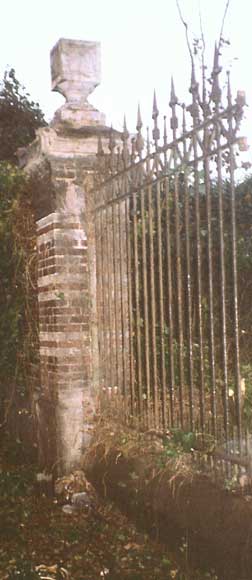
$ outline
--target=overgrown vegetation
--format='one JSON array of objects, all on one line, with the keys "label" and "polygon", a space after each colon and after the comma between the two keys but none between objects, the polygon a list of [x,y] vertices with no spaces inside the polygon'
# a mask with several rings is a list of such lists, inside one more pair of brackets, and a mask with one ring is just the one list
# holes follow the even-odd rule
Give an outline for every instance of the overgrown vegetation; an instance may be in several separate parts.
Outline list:
[{"label": "overgrown vegetation", "polygon": [[5,73],[0,92],[0,244],[1,248],[0,259],[0,337],[1,351],[0,374],[0,429],[10,433],[13,440],[19,443],[24,437],[32,439],[31,398],[31,391],[36,383],[37,312],[36,295],[37,274],[36,269],[36,239],[34,210],[32,204],[32,190],[28,180],[16,164],[17,160],[16,153],[18,147],[26,145],[34,139],[36,128],[45,124],[44,117],[37,103],[34,103],[16,78],[14,69]]},{"label": "overgrown vegetation", "polygon": [[39,106],[39,104],[34,102],[16,77],[14,69],[12,68],[5,72],[3,80],[1,84],[0,93],[0,160],[16,164],[17,162],[17,148],[24,147],[30,143],[35,137],[35,132],[37,128],[46,125],[44,115]]}]

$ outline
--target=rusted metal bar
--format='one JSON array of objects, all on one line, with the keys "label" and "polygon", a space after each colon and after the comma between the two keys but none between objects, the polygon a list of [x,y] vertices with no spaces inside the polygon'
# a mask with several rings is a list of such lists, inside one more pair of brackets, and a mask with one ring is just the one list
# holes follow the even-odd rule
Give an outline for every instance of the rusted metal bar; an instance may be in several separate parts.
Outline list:
[{"label": "rusted metal bar", "polygon": [[118,204],[118,216],[119,238],[119,255],[120,259],[119,263],[120,281],[120,294],[121,308],[120,306],[121,314],[121,345],[122,353],[121,351],[122,359],[122,377],[123,393],[126,399],[128,394],[127,391],[127,358],[126,347],[127,343],[126,338],[126,334],[127,324],[125,308],[126,304],[125,279],[126,256],[125,247],[125,228],[123,222],[123,215],[125,219],[125,202]]},{"label": "rusted metal bar", "polygon": [[235,351],[234,355],[235,361],[235,399],[237,423],[238,437],[239,446],[241,449],[242,429],[241,404],[241,388],[240,365],[240,355],[239,332],[238,300],[238,285],[237,262],[237,244],[236,221],[235,194],[235,181],[234,177],[235,171],[235,160],[234,147],[232,144],[233,131],[231,114],[230,109],[232,101],[230,83],[230,77],[228,74],[228,108],[227,112],[228,116],[228,125],[230,146],[229,147],[229,170],[230,178],[231,200],[231,229],[232,251],[233,292],[233,319],[235,343]]},{"label": "rusted metal bar", "polygon": [[136,339],[136,344],[137,362],[136,369],[138,404],[138,409],[141,416],[143,406],[142,391],[142,359],[141,336],[141,320],[140,307],[139,264],[138,237],[138,228],[137,205],[137,193],[135,190],[132,195],[133,226],[133,261],[134,291],[134,306],[135,310],[134,323],[134,331]]},{"label": "rusted metal bar", "polygon": [[196,81],[194,66],[192,66],[191,86],[190,90],[192,95],[192,108],[191,112],[193,120],[193,133],[192,137],[193,155],[194,190],[195,200],[195,212],[196,244],[196,259],[197,295],[196,299],[198,340],[197,345],[198,356],[195,357],[199,358],[198,364],[199,368],[199,399],[200,421],[200,428],[203,434],[206,426],[205,423],[206,419],[205,414],[205,379],[204,356],[203,318],[202,311],[202,256],[201,237],[200,233],[201,227],[200,204],[200,173],[198,157],[197,132],[199,130],[198,109],[198,85]]},{"label": "rusted metal bar", "polygon": [[109,350],[107,354],[107,359],[106,363],[108,368],[109,385],[108,383],[109,388],[114,387],[115,383],[115,376],[114,353],[114,338],[113,331],[114,327],[113,318],[114,308],[113,308],[112,285],[112,278],[111,274],[113,271],[112,248],[111,247],[111,213],[112,207],[108,206],[105,212],[105,248],[106,262],[105,260],[107,287],[107,326],[108,346]]},{"label": "rusted metal bar", "polygon": [[164,173],[165,175],[163,183],[164,191],[165,215],[165,227],[166,249],[166,261],[165,263],[167,275],[166,277],[167,291],[168,317],[166,331],[168,334],[168,340],[167,349],[168,347],[167,358],[169,361],[169,383],[168,387],[169,391],[169,422],[171,427],[174,427],[175,423],[175,404],[174,400],[175,384],[174,355],[174,333],[173,310],[173,298],[172,275],[171,265],[172,261],[171,250],[171,239],[170,216],[170,208],[171,194],[169,190],[168,166],[167,159],[167,150],[166,146],[167,142],[167,137],[166,116],[164,119]]},{"label": "rusted metal bar", "polygon": [[135,405],[136,401],[135,390],[135,354],[133,332],[134,334],[134,326],[133,322],[134,318],[133,312],[132,293],[132,220],[130,211],[131,199],[130,194],[126,200],[126,245],[127,277],[127,291],[128,313],[129,358],[130,387],[130,393],[131,413],[133,417],[135,414]]},{"label": "rusted metal bar", "polygon": [[[185,203],[184,201],[185,213],[185,237],[186,269],[186,279],[187,301],[187,329],[188,351],[189,383],[189,420],[190,430],[193,431],[194,427],[194,369],[193,346],[192,310],[192,300],[191,277],[191,259],[190,236],[190,217],[189,198],[188,175],[188,170],[186,162],[183,177],[183,184]],[[185,108],[183,108],[183,133],[187,132],[186,131],[185,112]],[[186,142],[184,142],[184,155],[185,163],[187,160],[187,155]]]},{"label": "rusted metal bar", "polygon": [[158,263],[158,284],[159,306],[159,315],[160,337],[161,382],[162,404],[162,421],[163,427],[166,431],[167,425],[167,390],[166,379],[165,356],[165,336],[164,329],[165,331],[164,316],[164,299],[163,276],[163,251],[162,232],[161,209],[161,198],[160,179],[157,183],[156,196],[157,218],[157,241]]},{"label": "rusted metal bar", "polygon": [[101,216],[100,212],[95,219],[95,232],[96,254],[96,271],[97,283],[96,287],[97,311],[98,335],[99,360],[100,364],[99,373],[101,384],[104,384],[104,359],[105,355],[104,342],[104,297],[102,285],[102,245]]},{"label": "rusted metal bar", "polygon": [[120,340],[120,330],[119,295],[119,271],[118,264],[119,260],[118,249],[118,238],[120,234],[118,230],[117,207],[115,203],[112,206],[112,244],[113,266],[114,290],[114,297],[113,301],[114,307],[115,338],[115,368],[116,386],[122,391],[121,377],[119,360],[120,358],[120,347],[121,349]]},{"label": "rusted metal bar", "polygon": [[145,368],[146,390],[147,423],[150,427],[151,403],[151,391],[150,368],[150,322],[149,318],[148,295],[148,280],[147,271],[148,267],[147,262],[146,233],[146,220],[145,195],[145,191],[142,187],[140,194],[141,214],[141,234],[142,256],[142,269],[143,291],[143,295],[144,325],[144,343]]},{"label": "rusted metal bar", "polygon": [[151,323],[151,336],[152,358],[152,382],[154,413],[154,419],[155,427],[159,427],[159,403],[158,384],[157,361],[157,346],[156,323],[156,306],[155,283],[154,254],[154,246],[153,239],[154,235],[153,228],[153,215],[152,196],[153,194],[152,189],[152,185],[149,185],[147,189],[148,225],[149,249],[150,290],[150,301]]},{"label": "rusted metal bar", "polygon": [[[216,158],[217,169],[218,209],[219,235],[219,249],[220,271],[220,285],[221,307],[221,332],[222,354],[222,367],[223,385],[222,389],[223,411],[223,422],[225,438],[227,443],[229,436],[229,413],[228,390],[228,371],[227,348],[227,334],[226,311],[226,285],[225,262],[224,222],[223,221],[223,189],[222,166],[222,157],[220,149],[221,137],[221,129],[219,121],[216,121],[215,127],[217,148],[218,152]],[[219,100],[219,92],[218,90],[215,101],[216,111],[218,114],[220,105]],[[218,74],[216,80],[218,84]]]},{"label": "rusted metal bar", "polygon": [[[181,427],[184,428],[184,346],[183,315],[182,286],[181,252],[180,225],[180,216],[179,195],[180,191],[179,182],[179,175],[177,171],[177,148],[175,144],[173,152],[175,174],[174,179],[174,198],[175,220],[175,240],[176,262],[176,274],[177,296],[178,337],[178,347],[179,351],[178,358],[179,383],[178,387],[179,391],[179,400],[180,422]],[[172,78],[171,89],[170,106],[172,110],[171,123],[171,127],[173,134],[173,141],[176,142],[176,137],[178,124],[178,120],[176,114],[177,96],[176,98],[174,87],[173,80]]]},{"label": "rusted metal bar", "polygon": [[207,249],[208,271],[208,289],[209,323],[209,355],[211,378],[210,390],[211,394],[212,433],[216,437],[216,423],[217,419],[216,398],[216,374],[215,351],[215,337],[214,304],[213,279],[213,269],[212,246],[212,217],[211,194],[211,187],[209,167],[208,150],[207,151],[209,134],[205,129],[204,138],[205,155],[204,164],[205,181],[206,201],[207,233]]}]

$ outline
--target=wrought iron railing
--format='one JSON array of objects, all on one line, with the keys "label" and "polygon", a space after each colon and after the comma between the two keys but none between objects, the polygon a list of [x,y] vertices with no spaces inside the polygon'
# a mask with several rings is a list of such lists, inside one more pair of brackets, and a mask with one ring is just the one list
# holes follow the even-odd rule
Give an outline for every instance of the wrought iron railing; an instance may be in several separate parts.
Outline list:
[{"label": "wrought iron railing", "polygon": [[170,102],[170,121],[171,137],[168,141],[167,121],[164,117],[162,141],[160,136],[158,107],[155,94],[152,115],[153,122],[152,139],[149,132],[143,137],[140,109],[137,118],[136,135],[130,139],[125,120],[121,146],[117,144],[112,129],[106,154],[99,139],[98,150],[97,183],[95,195],[95,216],[97,263],[97,298],[101,378],[105,388],[119,391],[123,395],[129,415],[141,417],[143,425],[165,429],[178,426],[185,430],[211,434],[216,441],[238,440],[234,451],[241,450],[245,426],[243,418],[244,381],[240,368],[239,286],[237,260],[236,194],[235,178],[237,150],[246,148],[245,140],[238,135],[245,102],[244,93],[238,92],[236,100],[232,99],[229,74],[224,95],[221,89],[219,55],[216,47],[209,95],[206,90],[204,73],[201,90],[197,81],[193,63],[190,89],[191,99],[189,106],[179,105],[172,80]]}]

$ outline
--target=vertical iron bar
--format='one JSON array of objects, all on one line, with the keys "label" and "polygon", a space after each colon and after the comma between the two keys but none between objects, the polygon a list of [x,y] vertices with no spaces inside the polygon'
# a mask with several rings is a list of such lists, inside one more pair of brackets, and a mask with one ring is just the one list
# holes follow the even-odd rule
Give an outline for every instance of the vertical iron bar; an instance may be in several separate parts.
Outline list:
[{"label": "vertical iron bar", "polygon": [[242,428],[241,405],[241,391],[240,368],[240,356],[239,333],[238,297],[238,285],[237,262],[237,244],[236,221],[235,196],[235,181],[234,177],[235,169],[235,160],[234,147],[231,142],[232,136],[232,114],[231,110],[232,104],[230,84],[230,78],[228,73],[228,117],[229,139],[230,144],[229,149],[229,166],[231,195],[231,226],[232,248],[232,259],[233,281],[233,309],[234,325],[235,347],[235,377],[236,397],[235,397],[237,421],[239,451],[241,450]]},{"label": "vertical iron bar", "polygon": [[139,268],[138,245],[138,232],[137,209],[137,193],[135,189],[132,195],[133,209],[133,256],[134,278],[135,300],[135,308],[136,312],[135,321],[136,348],[137,354],[137,382],[138,406],[140,417],[142,414],[142,361],[141,338],[141,319],[140,312],[139,289]]},{"label": "vertical iron bar", "polygon": [[216,402],[216,379],[215,356],[215,343],[214,320],[214,306],[213,283],[213,273],[212,250],[212,218],[211,195],[211,188],[210,175],[209,162],[208,141],[209,137],[208,128],[205,126],[204,133],[204,174],[205,180],[206,202],[207,228],[207,248],[208,270],[208,285],[209,307],[209,341],[210,351],[211,377],[211,402],[212,424],[212,433],[215,438],[217,433],[216,428],[217,415]]},{"label": "vertical iron bar", "polygon": [[104,359],[104,299],[102,283],[102,247],[101,238],[102,236],[101,227],[99,227],[99,223],[101,220],[101,213],[99,209],[95,214],[95,230],[96,252],[96,267],[97,301],[97,308],[98,330],[98,338],[99,360],[99,371],[101,371],[101,378],[102,384],[104,381],[104,365],[103,367]]},{"label": "vertical iron bar", "polygon": [[105,241],[106,225],[106,221],[105,219],[106,213],[104,209],[100,209],[101,230],[102,234],[101,241],[101,283],[103,299],[103,332],[104,354],[103,364],[104,366],[104,374],[105,386],[106,390],[110,385],[109,384],[110,381],[108,365],[109,348],[108,345],[108,308],[107,291],[106,276],[107,272],[106,261],[106,245]]},{"label": "vertical iron bar", "polygon": [[174,182],[174,191],[175,213],[175,235],[176,257],[176,272],[177,294],[178,323],[179,361],[179,397],[180,419],[180,423],[182,430],[184,427],[184,347],[183,324],[183,316],[182,293],[182,280],[181,257],[180,223],[179,194],[179,177],[176,172]]},{"label": "vertical iron bar", "polygon": [[141,222],[142,226],[141,233],[142,255],[142,270],[143,284],[144,318],[144,327],[145,349],[145,362],[146,384],[146,390],[147,416],[147,422],[149,428],[150,420],[150,346],[149,342],[150,330],[149,311],[148,304],[148,293],[147,270],[147,263],[146,240],[146,228],[145,205],[145,191],[142,187],[140,194],[141,210]]},{"label": "vertical iron bar", "polygon": [[[218,194],[218,206],[219,228],[219,242],[220,246],[219,253],[220,257],[221,283],[221,306],[222,346],[222,363],[224,384],[223,387],[223,398],[224,420],[224,427],[225,439],[227,443],[229,436],[229,419],[228,386],[227,346],[227,336],[226,313],[226,287],[225,264],[225,249],[224,236],[223,213],[223,192],[222,169],[222,157],[220,147],[221,143],[220,142],[221,135],[220,134],[220,126],[217,120],[216,127],[217,159]],[[219,113],[219,106],[215,112]]]},{"label": "vertical iron bar", "polygon": [[119,245],[120,267],[120,285],[121,307],[121,331],[122,337],[121,341],[122,355],[122,360],[123,394],[126,402],[127,395],[126,380],[126,331],[125,308],[125,300],[126,296],[125,291],[125,281],[124,277],[125,273],[125,265],[126,260],[124,244],[125,238],[122,219],[122,211],[125,211],[125,202],[120,202],[122,203],[118,203],[118,213],[119,235]]},{"label": "vertical iron bar", "polygon": [[175,383],[174,356],[174,334],[173,311],[174,308],[173,303],[172,273],[171,262],[172,264],[171,252],[171,242],[170,219],[170,197],[168,177],[165,177],[164,185],[165,191],[166,224],[166,245],[167,275],[168,299],[168,318],[169,326],[168,330],[169,334],[169,382],[170,416],[171,427],[174,427],[175,423],[175,405],[174,401]]},{"label": "vertical iron bar", "polygon": [[195,198],[196,239],[196,246],[197,290],[197,312],[199,352],[199,396],[200,418],[200,427],[203,434],[205,431],[205,380],[204,359],[203,336],[202,296],[202,253],[200,231],[201,226],[200,207],[200,182],[199,173],[198,150],[197,142],[198,110],[198,105],[197,101],[198,93],[198,86],[195,77],[194,64],[192,70],[191,86],[192,100],[193,133],[192,137],[193,153],[194,186]]},{"label": "vertical iron bar", "polygon": [[112,281],[111,277],[113,270],[113,264],[111,268],[111,252],[110,241],[111,229],[110,218],[111,208],[112,207],[108,206],[105,211],[106,219],[106,226],[105,230],[106,236],[106,266],[107,270],[106,274],[107,280],[107,290],[108,300],[107,304],[108,310],[108,326],[107,330],[108,334],[108,340],[109,350],[107,359],[107,363],[109,367],[109,378],[110,382],[109,387],[114,387],[114,367],[113,360],[114,356],[113,331],[113,323],[112,300]]},{"label": "vertical iron bar", "polygon": [[[188,333],[189,355],[189,419],[191,432],[193,431],[194,425],[194,375],[193,352],[193,342],[192,319],[192,302],[191,279],[191,264],[190,241],[190,226],[189,228],[190,219],[188,179],[188,167],[187,169],[188,157],[186,147],[186,139],[184,139],[183,147],[184,161],[185,166],[184,173],[184,184],[185,206],[185,227],[186,249],[186,277],[187,299],[187,315]],[[186,134],[185,111],[183,107],[183,134]]]},{"label": "vertical iron bar", "polygon": [[175,173],[174,180],[174,194],[175,216],[175,237],[176,259],[176,272],[177,294],[178,331],[179,353],[179,397],[180,423],[183,430],[184,424],[184,347],[183,324],[182,284],[181,253],[180,224],[179,192],[180,191],[179,184],[179,179],[177,157],[177,134],[178,120],[176,114],[177,98],[175,94],[174,84],[172,78],[171,88],[170,106],[172,110],[171,121],[171,126],[173,137],[173,149],[174,169]]},{"label": "vertical iron bar", "polygon": [[152,194],[152,189],[153,185],[148,185],[147,195],[148,203],[149,247],[150,271],[150,291],[151,313],[151,334],[152,354],[153,370],[152,374],[153,378],[154,410],[154,417],[155,425],[157,428],[159,423],[158,394],[157,366],[157,351],[156,322],[156,308],[155,285],[154,260],[154,251],[153,238],[154,234],[153,229],[153,217]]},{"label": "vertical iron bar", "polygon": [[117,225],[116,206],[114,201],[112,207],[112,226],[113,248],[113,266],[114,288],[114,310],[115,332],[115,358],[116,366],[115,370],[116,380],[116,384],[121,391],[121,381],[119,369],[119,358],[120,342],[119,338],[120,334],[119,315],[118,309],[119,303],[118,275],[118,242],[117,244],[118,236]]},{"label": "vertical iron bar", "polygon": [[160,326],[161,370],[161,378],[162,400],[162,421],[165,431],[167,427],[167,407],[166,384],[165,354],[164,331],[164,302],[163,279],[163,267],[162,244],[162,235],[161,212],[161,203],[160,196],[161,198],[160,183],[160,177],[157,183],[156,199],[157,213],[157,238],[158,260],[158,274],[159,296],[159,310]]},{"label": "vertical iron bar", "polygon": [[136,415],[135,414],[135,361],[134,352],[135,354],[133,335],[133,315],[132,292],[132,233],[131,222],[130,207],[131,199],[130,194],[126,200],[126,237],[127,259],[127,289],[128,311],[128,324],[129,346],[129,359],[130,381],[131,409],[132,416]]},{"label": "vertical iron bar", "polygon": [[174,360],[174,341],[173,318],[173,297],[172,284],[171,261],[171,242],[170,219],[170,198],[168,172],[167,147],[167,132],[166,117],[164,117],[164,195],[165,207],[166,229],[166,253],[167,285],[168,315],[169,357],[169,414],[170,426],[174,428],[174,423],[175,419],[174,414],[174,397],[175,383]]}]

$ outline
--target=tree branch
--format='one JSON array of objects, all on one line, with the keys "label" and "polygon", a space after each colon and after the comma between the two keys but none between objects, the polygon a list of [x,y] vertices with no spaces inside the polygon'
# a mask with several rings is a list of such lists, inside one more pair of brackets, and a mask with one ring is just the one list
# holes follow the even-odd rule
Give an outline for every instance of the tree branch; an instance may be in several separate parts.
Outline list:
[{"label": "tree branch", "polygon": [[224,12],[221,27],[220,34],[219,38],[218,49],[220,49],[222,38],[225,22],[227,13],[229,8],[230,2],[230,0],[227,0],[226,3]]},{"label": "tree branch", "polygon": [[194,67],[194,60],[190,43],[189,39],[188,30],[188,25],[186,21],[184,20],[181,9],[180,5],[179,0],[176,0],[176,3],[180,18],[182,23],[185,28],[186,38],[188,48],[192,64]]}]

